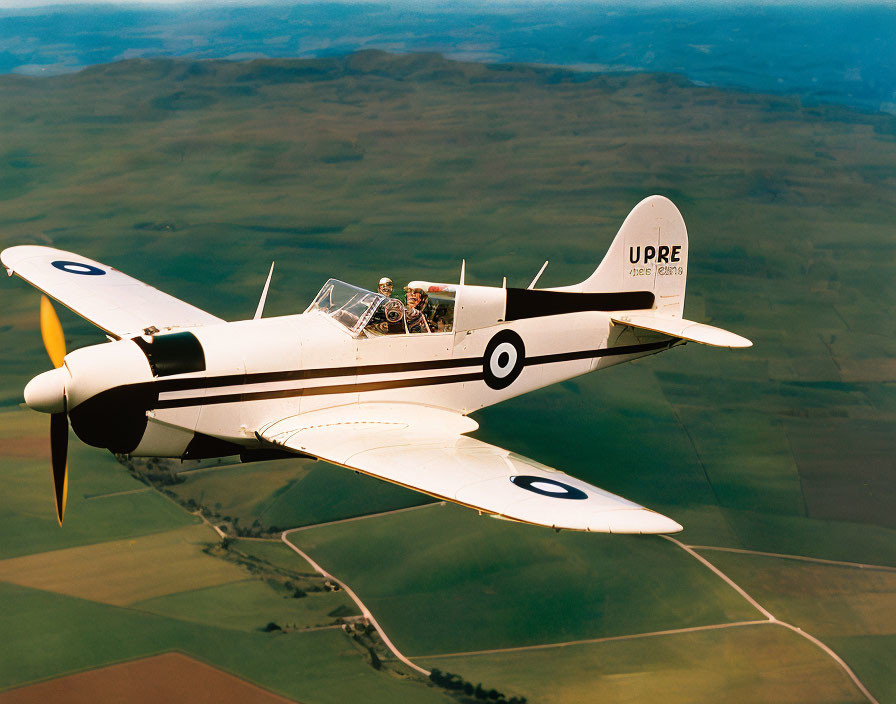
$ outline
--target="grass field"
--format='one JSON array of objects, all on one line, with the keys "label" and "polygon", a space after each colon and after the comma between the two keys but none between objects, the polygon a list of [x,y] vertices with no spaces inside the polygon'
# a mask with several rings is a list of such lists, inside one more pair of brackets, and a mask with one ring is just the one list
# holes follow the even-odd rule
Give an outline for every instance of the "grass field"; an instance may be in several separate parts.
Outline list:
[{"label": "grass field", "polygon": [[[251,316],[271,260],[278,261],[266,314],[297,313],[330,275],[369,286],[385,273],[395,279],[455,280],[463,257],[470,283],[526,285],[546,257],[552,260],[539,285],[567,285],[590,274],[632,205],[653,192],[670,196],[683,212],[691,242],[686,317],[730,328],[754,340],[755,347],[734,353],[691,346],[534,393],[478,413],[479,438],[520,452],[671,516],[685,526],[682,541],[896,566],[892,445],[896,423],[896,338],[892,224],[896,219],[896,117],[691,85],[676,76],[573,74],[550,68],[458,64],[433,56],[364,53],[344,58],[247,62],[129,61],[52,79],[0,76],[0,244],[44,243],[90,255],[230,320]],[[665,540],[554,533],[485,519],[463,509],[434,508],[295,533],[295,542],[358,591],[399,646],[416,655],[599,637],[755,618],[755,611],[696,561]],[[2,632],[13,634],[14,659],[0,664],[0,687],[175,648],[303,700],[427,701],[437,693],[372,671],[354,644],[337,631],[273,635],[241,630],[284,604],[241,582],[162,596],[147,606],[190,622],[6,584]],[[856,694],[839,670],[794,633],[766,626],[588,646],[569,659],[538,654],[461,659],[447,669],[538,701],[590,692],[638,700],[693,695],[704,700],[852,701]],[[37,296],[22,284],[9,283],[0,320],[0,470],[7,482],[0,503],[0,559],[47,560],[47,551],[150,538],[189,528],[195,519],[130,476],[106,453],[71,441],[69,505],[64,529],[55,524],[46,458],[46,419],[17,408],[25,382],[48,366],[37,329]],[[172,490],[246,526],[292,527],[411,505],[427,499],[329,466],[294,461],[195,472]],[[896,602],[891,592],[806,571],[777,575],[781,610],[797,608],[800,593],[815,594],[818,611],[795,612],[848,661],[881,701],[893,701],[892,634],[880,632]],[[104,339],[89,324],[61,311],[70,350]],[[285,547],[237,542],[238,547],[289,570]],[[216,595],[234,629],[209,627]],[[843,596],[820,596],[829,579]]]},{"label": "grass field", "polygon": [[[121,540],[195,524],[199,521],[153,491],[142,491],[146,487],[127,473],[110,454],[84,446],[72,435],[69,453],[69,486],[65,527],[60,530],[55,513],[49,461],[46,457],[22,457],[21,453],[0,455],[0,472],[6,481],[0,514],[0,559],[106,541]],[[8,410],[0,413],[0,436],[10,442],[19,438],[31,443],[41,455],[49,443],[49,428],[45,417],[27,410]]]},{"label": "grass field", "polygon": [[241,553],[269,564],[275,567],[293,572],[309,574],[315,574],[311,567],[303,560],[298,560],[295,552],[279,540],[264,541],[241,539],[235,539],[232,544],[234,548]]},{"label": "grass field", "polygon": [[182,620],[247,631],[260,630],[272,622],[282,627],[311,628],[333,625],[334,617],[330,614],[358,615],[358,609],[343,592],[313,592],[302,598],[294,598],[283,589],[257,579],[253,579],[158,597],[133,603],[134,608]]},{"label": "grass field", "polygon": [[[652,374],[649,369],[701,351],[690,347],[535,392],[475,414],[482,427],[474,435],[490,442],[513,449],[668,515],[684,525],[683,539],[688,543],[726,546],[896,566],[896,534],[885,518],[870,524],[868,512],[888,502],[888,489],[879,497],[860,479],[865,467],[856,470],[857,478],[841,468],[837,476],[846,493],[840,504],[854,516],[863,511],[863,522],[815,518],[802,510],[801,482],[791,455],[775,455],[787,440],[778,416],[736,410],[743,422],[739,428],[728,420],[726,411],[678,416],[663,394],[663,374]],[[713,381],[701,377],[688,387],[691,397],[732,398],[725,391],[713,389]],[[710,462],[694,449],[697,441],[717,449]],[[710,479],[722,480],[720,465],[727,468],[730,486]],[[870,456],[880,450],[863,446],[854,449]],[[828,459],[829,464],[844,456],[842,447]],[[545,443],[542,438],[563,437],[563,443]],[[811,420],[795,419],[806,427],[814,427]]]},{"label": "grass field", "polygon": [[0,597],[6,606],[0,616],[1,632],[16,634],[16,645],[0,662],[0,687],[8,688],[51,677],[176,649],[284,695],[305,702],[346,702],[362,697],[369,701],[386,703],[411,699],[422,702],[445,701],[444,697],[414,682],[403,681],[378,673],[365,664],[355,646],[339,631],[279,634],[241,632],[197,624],[7,584],[0,584]]},{"label": "grass field", "polygon": [[497,682],[503,691],[546,704],[583,704],[597,701],[620,702],[660,701],[670,704],[721,701],[742,703],[765,702],[813,704],[867,701],[846,676],[812,644],[781,627],[761,625],[582,645],[543,650],[428,660],[422,661],[429,667],[463,673],[467,680]]},{"label": "grass field", "polygon": [[304,460],[288,460],[272,462],[255,463],[181,473],[184,482],[167,487],[182,501],[192,500],[224,517],[237,518],[239,527],[266,531],[308,525],[370,513],[418,505],[431,501],[430,497],[323,463]]},{"label": "grass field", "polygon": [[896,572],[803,562],[760,556],[707,551],[702,554],[732,578],[778,618],[802,628],[836,649],[881,701],[896,701],[896,683],[893,678],[891,665],[896,659],[896,611],[892,608],[896,597]]},{"label": "grass field", "polygon": [[233,564],[206,555],[202,551],[205,546],[215,541],[215,533],[206,526],[199,525],[120,541],[111,541],[88,546],[39,553],[0,561],[0,580],[121,606],[177,592],[200,589],[248,578],[248,573]]},{"label": "grass field", "polygon": [[759,614],[718,579],[678,549],[661,539],[555,532],[496,521],[450,505],[292,533],[289,539],[308,553],[326,569],[346,580],[359,594],[399,648],[410,654],[421,655],[547,643],[753,619]]},{"label": "grass field", "polygon": [[896,694],[892,669],[893,655],[896,650],[896,635],[874,636],[861,635],[844,637],[832,636],[826,641],[853,666],[856,672],[881,702],[888,701],[896,701]]}]

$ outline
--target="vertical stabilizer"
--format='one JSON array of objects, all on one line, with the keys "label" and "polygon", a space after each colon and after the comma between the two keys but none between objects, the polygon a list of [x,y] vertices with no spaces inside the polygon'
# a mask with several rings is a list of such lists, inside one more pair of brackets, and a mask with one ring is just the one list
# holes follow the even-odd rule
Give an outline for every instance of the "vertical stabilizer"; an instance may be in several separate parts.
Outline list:
[{"label": "vertical stabilizer", "polygon": [[591,276],[579,284],[554,290],[585,293],[650,291],[654,293],[656,313],[671,317],[681,317],[683,312],[687,272],[688,244],[687,231],[682,217],[676,206],[664,196],[654,195],[639,202],[625,220],[601,263]]}]

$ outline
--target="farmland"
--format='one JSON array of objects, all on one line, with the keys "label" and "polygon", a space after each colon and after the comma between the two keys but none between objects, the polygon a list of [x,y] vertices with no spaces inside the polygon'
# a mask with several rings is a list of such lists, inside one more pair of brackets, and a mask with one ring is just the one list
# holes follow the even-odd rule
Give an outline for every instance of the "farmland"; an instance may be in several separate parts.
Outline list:
[{"label": "farmland", "polygon": [[762,701],[824,703],[864,701],[845,677],[830,667],[824,656],[793,634],[785,630],[763,625],[755,625],[647,638],[568,646],[554,649],[450,658],[425,661],[428,666],[463,672],[473,679],[511,682],[532,699],[551,704],[573,701],[644,701],[659,700],[672,703],[719,700],[744,703]]},{"label": "farmland", "polygon": [[[658,539],[551,532],[478,517],[474,512],[450,505],[295,533],[289,539],[358,589],[401,650],[420,655],[557,642],[756,618],[756,612],[692,559]],[[365,549],[362,555],[355,548],[363,534]],[[695,604],[691,594],[701,593],[701,600]]]},{"label": "farmland", "polygon": [[32,702],[58,701],[62,699],[73,704],[94,702],[97,692],[115,692],[124,700],[138,704],[153,704],[160,701],[172,701],[185,694],[184,683],[189,682],[189,695],[192,701],[202,704],[280,704],[289,701],[179,653],[168,653],[92,670],[11,691],[0,697],[4,704],[28,704]]},{"label": "farmland", "polygon": [[[251,316],[271,260],[278,261],[266,315],[299,313],[330,275],[367,286],[386,273],[396,280],[456,280],[462,257],[471,283],[525,285],[548,257],[542,286],[569,284],[590,274],[631,206],[652,192],[669,195],[683,211],[691,242],[686,316],[743,333],[756,345],[737,353],[691,346],[537,392],[476,413],[479,436],[665,513],[685,526],[682,543],[896,567],[892,441],[896,424],[896,353],[894,257],[896,118],[802,103],[797,99],[699,87],[672,75],[575,74],[551,68],[462,64],[432,55],[363,54],[310,61],[125,61],[55,78],[0,77],[0,123],[7,145],[0,157],[0,242],[49,244],[94,257],[229,320]],[[0,628],[17,646],[0,665],[0,689],[175,650],[299,701],[451,701],[392,662],[378,672],[367,649],[337,627],[358,610],[283,543],[236,540],[228,544],[183,505],[199,506],[228,524],[270,532],[424,504],[429,499],[322,463],[294,460],[185,471],[161,493],[142,483],[107,454],[71,439],[69,500],[64,529],[56,526],[47,469],[47,419],[18,407],[25,382],[48,366],[37,329],[36,294],[19,282],[7,282],[0,319],[0,468],[6,481],[0,501]],[[559,533],[495,521],[457,507],[434,506],[290,533],[289,540],[353,588],[406,655],[534,702],[664,698],[716,700],[861,701],[861,693],[832,659],[796,632],[772,624],[730,625],[764,618],[757,609],[680,547],[663,539]],[[820,639],[838,653],[881,702],[896,701],[892,673],[895,599],[887,571],[856,575],[822,563],[807,566],[746,553],[697,550],[776,616]],[[517,652],[463,655],[472,651],[549,645],[710,626],[724,628]],[[61,310],[70,349],[104,340],[89,324]],[[296,626],[285,633],[258,630],[269,621]],[[286,581],[308,594],[287,599]]]}]

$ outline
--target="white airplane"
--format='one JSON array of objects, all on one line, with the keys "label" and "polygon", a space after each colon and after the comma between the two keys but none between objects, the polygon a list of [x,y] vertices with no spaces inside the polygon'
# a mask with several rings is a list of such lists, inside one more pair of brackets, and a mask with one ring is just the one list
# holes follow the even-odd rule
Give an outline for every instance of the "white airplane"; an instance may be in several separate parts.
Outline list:
[{"label": "white airplane", "polygon": [[[24,399],[29,408],[51,414],[51,457],[57,516],[61,526],[66,505],[68,422],[83,443],[130,455],[193,459],[240,455],[244,461],[282,456],[314,457],[501,518],[560,529],[617,533],[671,533],[683,529],[676,521],[532,460],[466,436],[479,427],[468,415],[476,410],[585,373],[653,354],[690,341],[727,348],[749,347],[752,342],[733,333],[682,318],[688,258],[687,231],[678,209],[666,198],[652,195],[632,209],[596,272],[580,284],[551,289],[521,288],[466,285],[462,268],[459,284],[410,282],[430,298],[423,313],[386,296],[330,278],[303,314],[261,318],[270,275],[253,319],[229,323],[98,262],[71,253],[40,246],[15,246],[0,253],[5,268],[42,291],[41,332],[55,369],[40,374],[25,386]],[[61,327],[48,295],[105,331],[110,341],[67,353]]]}]

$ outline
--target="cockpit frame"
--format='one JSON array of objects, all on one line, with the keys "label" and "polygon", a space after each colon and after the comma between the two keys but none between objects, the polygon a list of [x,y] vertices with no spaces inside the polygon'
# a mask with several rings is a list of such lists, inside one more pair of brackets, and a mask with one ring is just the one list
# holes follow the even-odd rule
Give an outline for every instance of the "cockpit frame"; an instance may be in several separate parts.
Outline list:
[{"label": "cockpit frame", "polygon": [[[419,324],[424,317],[416,314],[417,322],[415,326],[408,313],[409,309],[399,300],[331,278],[326,282],[304,313],[318,312],[338,323],[353,336],[379,337],[385,335],[432,333],[452,333],[454,319],[454,290],[447,291],[445,286],[426,286],[425,290],[430,297],[424,325]],[[423,288],[419,282],[411,282],[412,286]]]}]

